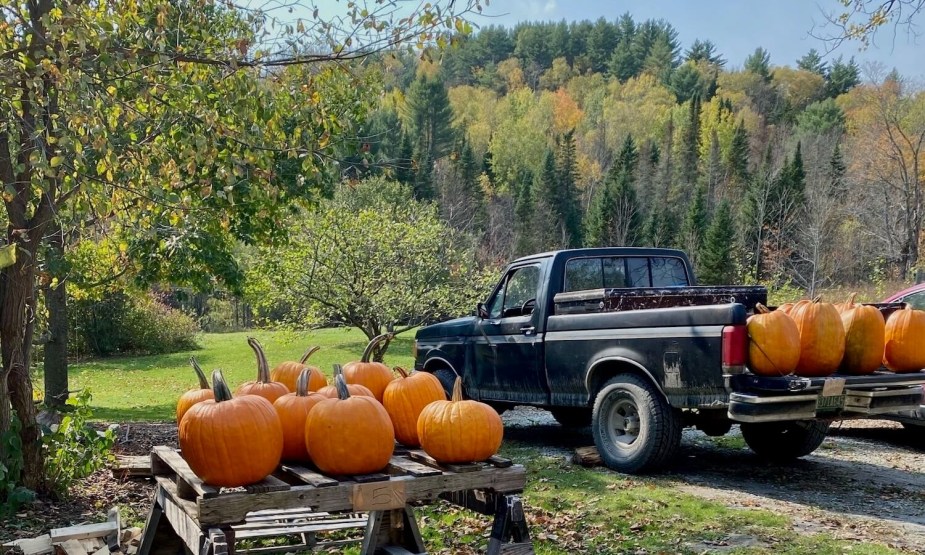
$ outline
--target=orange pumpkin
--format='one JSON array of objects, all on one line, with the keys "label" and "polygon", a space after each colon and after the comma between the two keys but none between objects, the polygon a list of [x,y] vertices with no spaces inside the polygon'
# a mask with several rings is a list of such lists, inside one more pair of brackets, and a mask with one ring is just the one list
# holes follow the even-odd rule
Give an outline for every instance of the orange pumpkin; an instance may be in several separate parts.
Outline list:
[{"label": "orange pumpkin", "polygon": [[845,330],[845,351],[840,370],[849,374],[870,374],[877,370],[882,364],[885,340],[885,324],[883,316],[879,310],[872,306],[854,305],[855,294],[844,304],[841,314],[842,323]]},{"label": "orange pumpkin", "polygon": [[194,357],[190,357],[189,361],[197,376],[199,383],[199,388],[193,389],[186,392],[178,399],[176,410],[177,423],[179,423],[187,411],[195,404],[210,399],[214,399],[214,394],[200,366]]},{"label": "orange pumpkin", "polygon": [[838,312],[841,314],[848,309],[855,306],[855,300],[857,296],[857,293],[852,293],[846,301],[842,303],[835,303],[834,305]]},{"label": "orange pumpkin", "polygon": [[302,372],[306,368],[311,368],[313,371],[310,376],[310,380],[308,386],[308,391],[315,391],[327,385],[327,381],[325,377],[317,367],[306,365],[307,361],[311,355],[318,351],[321,347],[315,346],[305,351],[305,352],[299,361],[288,361],[281,363],[274,367],[270,374],[270,380],[283,383],[290,392],[295,392],[297,387],[296,383]]},{"label": "orange pumpkin", "polygon": [[915,372],[925,368],[925,311],[904,308],[893,312],[888,319],[885,326],[885,339],[884,362],[888,368],[896,372]]},{"label": "orange pumpkin", "polygon": [[423,409],[417,423],[417,430],[421,445],[425,452],[441,463],[460,463],[486,460],[497,452],[502,442],[503,434],[503,425],[500,417],[494,409],[486,404],[472,400],[462,400],[462,379],[457,376],[451,400],[432,402]]},{"label": "orange pumpkin", "polygon": [[380,362],[371,362],[370,358],[375,347],[380,343],[391,340],[392,334],[388,333],[373,338],[364,350],[360,361],[351,362],[343,366],[344,376],[348,384],[359,384],[365,386],[374,394],[375,398],[381,402],[385,388],[394,378],[390,369],[384,364]]},{"label": "orange pumpkin", "polygon": [[421,412],[429,403],[447,399],[440,381],[432,374],[425,372],[414,372],[410,375],[401,366],[394,369],[401,376],[388,384],[383,395],[383,404],[390,416],[394,427],[397,440],[408,447],[418,447],[420,444],[417,433],[417,422]]},{"label": "orange pumpkin", "polygon": [[350,395],[343,375],[338,374],[334,379],[339,397],[321,401],[309,412],[305,427],[306,446],[312,461],[323,472],[337,475],[366,474],[380,471],[387,465],[393,453],[395,437],[391,421],[384,407],[372,397]]},{"label": "orange pumpkin", "polygon": [[279,397],[274,403],[274,407],[279,415],[282,426],[284,442],[282,456],[283,460],[299,461],[306,462],[310,461],[306,445],[305,427],[307,416],[313,407],[328,398],[313,392],[309,392],[310,375],[315,371],[309,367],[305,367],[296,381],[296,391]]},{"label": "orange pumpkin", "polygon": [[781,305],[777,307],[776,311],[778,311],[784,314],[789,314],[793,308],[795,304],[796,303],[789,302]]},{"label": "orange pumpkin", "polygon": [[249,345],[255,352],[257,359],[257,380],[246,382],[238,387],[235,393],[236,396],[251,395],[257,395],[263,397],[268,400],[271,404],[283,395],[289,393],[288,388],[282,383],[271,381],[269,373],[268,363],[261,345],[255,338],[248,338],[247,340]]},{"label": "orange pumpkin", "polygon": [[261,396],[249,395],[233,398],[219,369],[212,373],[214,399],[201,402],[191,407],[179,424],[179,442],[184,458],[195,473],[208,484],[221,487],[237,487],[259,482],[274,471],[279,463],[283,447],[283,432],[279,417],[270,402]]},{"label": "orange pumpkin", "polygon": [[818,298],[811,301],[799,301],[789,313],[800,333],[800,358],[795,370],[796,375],[811,377],[830,375],[838,369],[845,351],[845,332],[840,315],[831,303],[820,302]]},{"label": "orange pumpkin", "polygon": [[748,366],[753,373],[766,376],[781,376],[791,374],[796,367],[800,357],[800,335],[796,325],[787,314],[779,310],[771,311],[759,302],[755,309],[755,314],[748,318],[747,327],[749,337]]},{"label": "orange pumpkin", "polygon": [[[347,384],[348,391],[351,396],[365,396],[375,398],[375,395],[365,386],[357,384]],[[329,385],[318,390],[317,393],[328,398],[338,398],[338,391],[335,385]],[[340,365],[334,364],[334,379],[339,375],[343,375],[343,371]]]}]

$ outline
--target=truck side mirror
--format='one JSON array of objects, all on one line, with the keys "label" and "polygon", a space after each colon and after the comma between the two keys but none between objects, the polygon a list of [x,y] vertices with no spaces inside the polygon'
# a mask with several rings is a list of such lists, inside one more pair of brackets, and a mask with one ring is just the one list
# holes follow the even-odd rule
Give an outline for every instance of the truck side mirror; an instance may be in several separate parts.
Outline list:
[{"label": "truck side mirror", "polygon": [[486,319],[490,316],[483,302],[477,303],[477,308],[476,312],[477,316],[481,319]]}]

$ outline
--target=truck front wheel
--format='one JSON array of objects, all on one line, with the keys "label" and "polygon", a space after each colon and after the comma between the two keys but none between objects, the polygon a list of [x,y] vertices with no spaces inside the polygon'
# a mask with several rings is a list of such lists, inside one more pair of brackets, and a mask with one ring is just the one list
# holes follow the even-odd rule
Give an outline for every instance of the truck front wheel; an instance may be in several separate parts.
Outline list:
[{"label": "truck front wheel", "polygon": [[749,448],[758,455],[769,460],[780,462],[784,462],[810,454],[821,445],[826,436],[829,426],[829,422],[810,420],[801,421],[756,423],[742,423],[740,427],[744,439]]},{"label": "truck front wheel", "polygon": [[679,449],[682,428],[680,416],[648,381],[634,375],[620,375],[608,381],[597,394],[593,407],[591,428],[598,451],[604,463],[610,468],[619,472],[632,473],[654,470],[668,462]]}]

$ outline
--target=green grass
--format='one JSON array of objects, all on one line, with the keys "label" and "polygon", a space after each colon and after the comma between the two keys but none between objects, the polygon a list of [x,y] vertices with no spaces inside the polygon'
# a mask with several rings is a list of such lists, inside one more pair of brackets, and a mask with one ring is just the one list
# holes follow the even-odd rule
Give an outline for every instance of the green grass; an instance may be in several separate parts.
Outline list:
[{"label": "green grass", "polygon": [[[215,368],[221,368],[231,388],[256,377],[256,359],[245,339],[251,334],[263,344],[271,368],[280,362],[298,359],[309,345],[318,345],[322,348],[310,358],[309,363],[319,368],[330,378],[333,363],[343,364],[359,359],[367,342],[366,337],[358,330],[338,328],[299,333],[256,331],[249,333],[205,334],[200,339],[201,350],[164,355],[99,359],[70,365],[70,389],[90,389],[93,396],[91,405],[96,419],[107,421],[145,421],[174,419],[175,402],[183,392],[198,385],[188,361],[194,355],[208,375]],[[386,364],[410,367],[413,362],[411,355],[413,332],[408,332],[393,340],[385,357]],[[35,383],[42,383],[40,375]]]},{"label": "green grass", "polygon": [[[885,555],[901,553],[880,545],[838,540],[826,534],[802,534],[793,530],[791,517],[765,510],[733,508],[676,490],[672,477],[630,477],[601,468],[589,469],[570,464],[561,456],[546,456],[534,445],[507,439],[500,453],[528,467],[528,480],[523,499],[537,555],[645,553],[710,553],[794,555],[826,554]],[[187,360],[194,354],[206,370],[222,367],[232,386],[254,378],[256,365],[244,333],[203,335],[200,350],[159,356],[96,360],[72,365],[72,388],[91,388],[95,417],[107,421],[172,420],[176,398],[196,382]],[[485,552],[492,519],[439,502],[415,509],[426,545],[432,553],[464,553]],[[358,359],[367,341],[361,333],[352,330],[332,329],[298,333],[253,332],[264,345],[272,366],[280,361],[297,359],[308,345],[322,346],[311,361],[331,376],[331,365]],[[385,359],[388,365],[411,365],[411,334],[394,341]],[[711,438],[720,448],[741,449],[741,438]],[[359,547],[350,547],[344,553],[359,553]]]}]

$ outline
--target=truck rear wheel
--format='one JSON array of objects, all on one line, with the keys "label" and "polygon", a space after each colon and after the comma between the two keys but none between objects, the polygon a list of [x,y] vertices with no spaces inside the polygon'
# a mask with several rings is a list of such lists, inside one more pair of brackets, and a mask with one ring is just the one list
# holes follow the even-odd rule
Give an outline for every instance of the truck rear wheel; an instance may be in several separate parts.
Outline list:
[{"label": "truck rear wheel", "polygon": [[808,455],[818,448],[825,438],[829,427],[829,422],[810,420],[800,421],[756,423],[742,423],[740,426],[744,440],[751,450],[761,457],[774,461],[782,462]]},{"label": "truck rear wheel", "polygon": [[649,382],[637,376],[626,374],[610,379],[600,390],[595,398],[591,428],[598,451],[604,463],[610,468],[619,472],[632,473],[654,470],[668,462],[679,449],[682,428],[679,415]]}]

